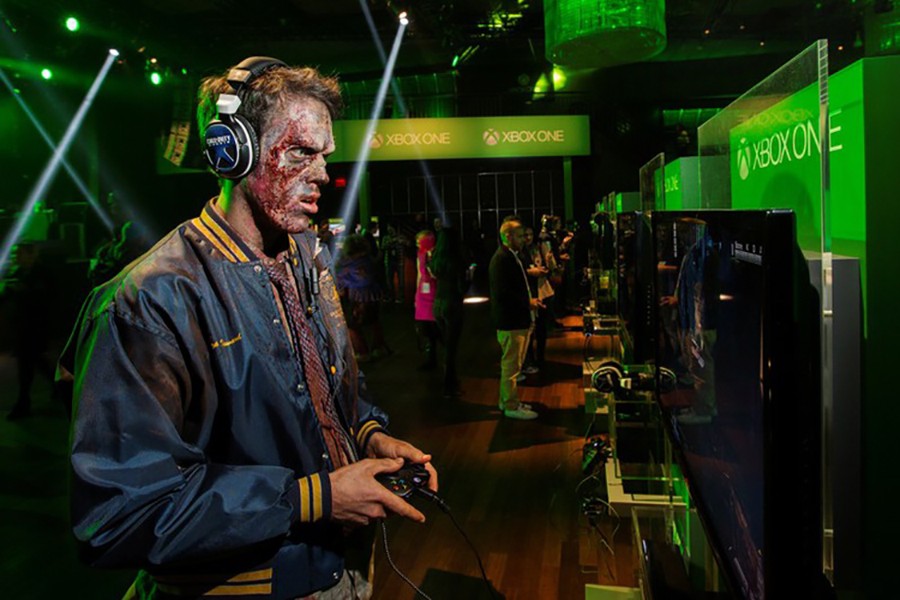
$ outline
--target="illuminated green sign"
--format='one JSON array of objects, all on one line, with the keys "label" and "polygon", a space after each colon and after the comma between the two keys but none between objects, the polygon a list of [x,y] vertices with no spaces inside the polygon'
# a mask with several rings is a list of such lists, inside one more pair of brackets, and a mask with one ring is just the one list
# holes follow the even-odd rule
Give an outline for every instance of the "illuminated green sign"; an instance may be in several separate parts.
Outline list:
[{"label": "illuminated green sign", "polygon": [[[802,248],[815,251],[820,249],[821,214],[819,161],[822,147],[818,127],[818,99],[815,87],[811,85],[731,130],[731,165],[732,207],[737,208],[791,208],[797,213],[798,240]],[[866,195],[867,191],[864,98],[864,61],[859,61],[831,76],[828,83],[829,96],[830,200],[829,222],[833,253],[860,257],[864,296],[867,282],[866,231]],[[884,90],[885,97],[893,92]]]},{"label": "illuminated green sign", "polygon": [[819,132],[817,86],[810,85],[736,127],[730,132],[732,197],[732,208],[784,208],[794,210],[797,216],[798,241],[803,249],[816,251],[820,249],[821,181],[820,165],[821,143]]},{"label": "illuminated green sign", "polygon": [[664,170],[664,206],[666,210],[679,210],[700,208],[699,181],[699,157],[681,157],[667,164]]},{"label": "illuminated green sign", "polygon": [[470,118],[394,119],[378,121],[372,133],[367,136],[368,120],[337,121],[333,124],[336,150],[328,162],[354,162],[364,147],[369,147],[369,161],[394,161],[398,160],[577,156],[590,154],[589,120],[587,116],[540,116],[536,117],[482,117]]},{"label": "illuminated green sign", "polygon": [[664,208],[667,210],[680,210],[682,206],[681,173],[681,163],[677,160],[666,165],[664,171],[664,193],[665,197]]}]

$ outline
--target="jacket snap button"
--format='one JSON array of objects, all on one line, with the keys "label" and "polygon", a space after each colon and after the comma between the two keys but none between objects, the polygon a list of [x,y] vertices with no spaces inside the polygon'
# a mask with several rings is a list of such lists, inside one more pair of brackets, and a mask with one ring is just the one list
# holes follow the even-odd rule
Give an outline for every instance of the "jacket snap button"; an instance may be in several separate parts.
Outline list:
[{"label": "jacket snap button", "polygon": [[296,388],[298,392],[303,392],[305,389],[305,384],[301,383],[299,384],[298,384]]},{"label": "jacket snap button", "polygon": [[329,457],[330,456],[326,453],[323,453],[322,455],[322,459],[323,461],[327,461]]},{"label": "jacket snap button", "polygon": [[255,265],[254,267],[254,271],[257,273],[259,273],[263,270],[262,269],[260,265]]},{"label": "jacket snap button", "polygon": [[334,580],[338,580],[339,578],[339,574],[338,572],[334,572],[332,575],[332,576]]}]

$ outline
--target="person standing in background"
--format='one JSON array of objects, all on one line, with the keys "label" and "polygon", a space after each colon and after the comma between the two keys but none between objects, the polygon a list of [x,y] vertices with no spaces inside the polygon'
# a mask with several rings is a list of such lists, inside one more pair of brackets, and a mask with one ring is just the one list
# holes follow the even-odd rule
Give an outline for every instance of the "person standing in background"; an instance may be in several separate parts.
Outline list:
[{"label": "person standing in background", "polygon": [[463,302],[467,284],[466,274],[467,268],[460,239],[456,229],[445,225],[438,234],[436,246],[428,267],[436,280],[436,293],[433,308],[433,313],[445,349],[444,366],[443,395],[448,398],[459,395],[460,391],[457,373],[457,352],[463,325]]},{"label": "person standing in background", "polygon": [[417,255],[416,259],[417,275],[417,282],[415,296],[415,317],[417,333],[424,343],[425,361],[419,365],[418,370],[430,370],[436,367],[436,347],[438,339],[438,332],[433,310],[436,289],[434,277],[428,269],[428,263],[435,244],[435,234],[429,230],[421,230],[416,237]]},{"label": "person standing in background", "polygon": [[499,231],[501,244],[492,258],[489,269],[490,279],[491,312],[502,354],[499,393],[499,406],[505,417],[528,421],[539,416],[518,398],[518,381],[534,320],[534,310],[543,306],[539,299],[531,297],[525,269],[518,255],[524,244],[524,231],[520,222],[509,221],[502,224]]}]

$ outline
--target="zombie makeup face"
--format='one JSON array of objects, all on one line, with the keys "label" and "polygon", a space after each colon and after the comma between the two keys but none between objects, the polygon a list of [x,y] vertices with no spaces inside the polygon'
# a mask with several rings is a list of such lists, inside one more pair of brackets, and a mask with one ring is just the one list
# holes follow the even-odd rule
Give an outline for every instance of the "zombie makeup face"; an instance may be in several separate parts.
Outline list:
[{"label": "zombie makeup face", "polygon": [[308,97],[289,97],[277,105],[269,116],[260,140],[260,162],[242,183],[259,210],[274,228],[290,233],[304,232],[309,226],[309,216],[317,212],[321,186],[328,183],[325,157],[334,151],[331,119],[327,108],[321,101]]}]

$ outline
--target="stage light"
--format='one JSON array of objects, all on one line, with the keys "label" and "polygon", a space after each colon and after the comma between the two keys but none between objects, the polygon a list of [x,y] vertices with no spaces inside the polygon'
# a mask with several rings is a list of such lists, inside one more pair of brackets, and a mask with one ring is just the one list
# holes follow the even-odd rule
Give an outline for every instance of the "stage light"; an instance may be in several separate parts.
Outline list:
[{"label": "stage light", "polygon": [[[396,34],[390,53],[386,61],[383,76],[376,94],[369,119],[347,187],[344,192],[340,209],[340,215],[345,223],[349,223],[357,205],[357,197],[364,171],[367,165],[371,148],[370,141],[374,134],[384,103],[388,87],[391,83],[393,71],[396,63],[406,26],[402,22]],[[337,263],[340,253],[339,250],[333,260]]]},{"label": "stage light", "polygon": [[[113,233],[114,225],[112,221],[93,196],[82,179],[77,174],[69,163],[63,158],[61,164],[71,178],[76,187],[80,192],[109,232]],[[6,74],[0,68],[0,80],[14,95],[15,100],[35,127],[42,138],[52,151],[56,150],[56,145],[33,113],[22,98],[19,90],[13,86]]]},{"label": "stage light", "polygon": [[403,11],[398,15],[399,21],[401,25],[408,25],[409,21],[408,19],[408,15],[406,11]]},{"label": "stage light", "polygon": [[666,45],[665,0],[621,0],[597,2],[584,2],[580,0],[544,0],[545,54],[549,62],[573,68],[597,68],[644,60],[662,52]]},{"label": "stage light", "polygon": [[110,49],[109,50],[109,54],[114,57],[118,57],[120,54],[120,53],[117,49],[113,48],[112,48]]},{"label": "stage light", "polygon": [[73,16],[69,16],[65,21],[65,26],[67,30],[71,32],[77,32],[80,28],[80,23],[78,19]]},{"label": "stage light", "polygon": [[152,72],[149,77],[150,81],[153,85],[157,86],[161,85],[162,81],[162,76],[157,72]]},{"label": "stage light", "polygon": [[[441,217],[443,221],[446,221],[445,214],[445,209],[434,185],[432,177],[426,161],[419,158],[418,163],[422,172],[428,191],[428,195],[437,212]],[[360,0],[360,6],[369,27],[376,49],[383,64],[387,67],[387,58],[369,9],[365,0]],[[390,84],[392,88],[397,105],[400,109],[401,114],[408,115],[408,111],[400,89],[395,79],[391,78]]]},{"label": "stage light", "polygon": [[459,61],[459,56],[458,54],[453,56],[451,67],[454,68],[456,67]]},{"label": "stage light", "polygon": [[554,86],[554,90],[562,90],[565,86],[567,82],[567,77],[563,69],[558,66],[554,66],[552,73],[552,78]]},{"label": "stage light", "polygon": [[52,71],[48,68],[43,68],[40,73],[42,78],[46,80],[48,80],[52,79],[53,75]]},{"label": "stage light", "polygon": [[4,276],[7,270],[12,249],[19,241],[27,225],[34,208],[47,191],[62,161],[81,125],[88,110],[114,61],[114,57],[108,55],[100,70],[55,150],[51,159],[45,167],[25,202],[16,221],[7,233],[0,251],[0,277]]}]

